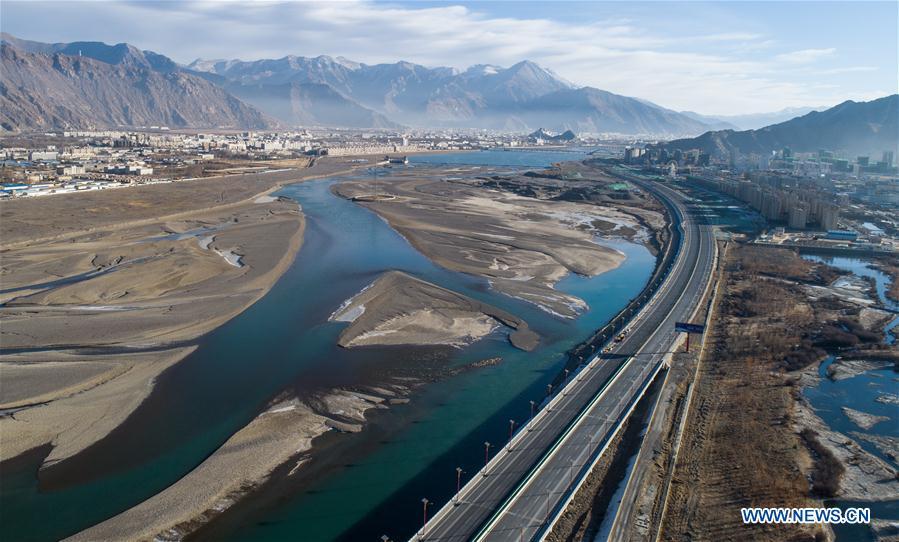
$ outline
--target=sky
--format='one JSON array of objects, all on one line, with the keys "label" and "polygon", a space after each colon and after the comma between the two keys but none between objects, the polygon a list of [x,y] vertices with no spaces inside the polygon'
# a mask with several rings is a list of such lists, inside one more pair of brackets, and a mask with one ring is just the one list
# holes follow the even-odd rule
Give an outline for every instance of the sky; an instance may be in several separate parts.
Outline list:
[{"label": "sky", "polygon": [[378,2],[363,0],[319,2],[285,1],[78,1],[56,2],[4,0],[0,3],[0,30],[25,39],[49,42],[91,41],[124,42],[188,63],[197,58],[254,60],[289,55],[342,57],[370,64],[403,60],[429,66],[449,66],[461,69],[476,64],[507,66],[528,58],[574,83],[648,100],[670,109],[714,115],[750,114],[804,106],[831,106],[846,100],[869,100],[897,92],[899,1],[876,2],[682,2],[668,1],[646,2]]}]

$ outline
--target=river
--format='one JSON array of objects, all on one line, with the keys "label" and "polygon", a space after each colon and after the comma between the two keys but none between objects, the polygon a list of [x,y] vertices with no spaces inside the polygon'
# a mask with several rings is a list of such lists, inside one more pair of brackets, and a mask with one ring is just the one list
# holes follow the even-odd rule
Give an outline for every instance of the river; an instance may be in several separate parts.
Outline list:
[{"label": "river", "polygon": [[[360,434],[329,436],[328,450],[297,483],[274,484],[276,492],[247,499],[200,533],[202,538],[244,540],[294,540],[302,532],[302,540],[375,539],[385,533],[398,540],[413,534],[418,524],[422,496],[442,504],[454,488],[456,465],[473,474],[483,457],[483,441],[503,442],[509,419],[525,420],[531,399],[539,400],[565,360],[565,352],[600,327],[642,289],[656,261],[645,247],[617,239],[607,242],[628,256],[619,268],[594,278],[568,276],[556,287],[585,299],[591,308],[576,320],[559,320],[529,304],[491,291],[484,280],[436,267],[372,212],[331,194],[330,185],[345,178],[337,177],[289,185],[278,192],[299,202],[308,218],[304,244],[294,263],[268,294],[243,313],[199,340],[198,350],[161,375],[151,395],[120,428],[78,456],[42,473],[40,487],[34,475],[45,451],[29,454],[4,470],[0,485],[4,540],[52,540],[71,534],[132,506],[181,478],[251,419],[279,392],[292,388],[301,395],[325,388],[363,384],[434,358],[455,366],[490,357],[502,357],[503,363],[441,380],[418,389],[410,402],[377,414]],[[398,269],[520,315],[544,338],[539,349],[529,353],[516,350],[498,333],[441,359],[428,349],[396,348],[340,349],[335,343],[344,324],[326,321],[334,309],[384,271]],[[410,165],[428,175],[437,164],[475,164],[483,168],[540,167],[585,156],[577,153],[490,151],[416,157]],[[373,168],[357,175],[383,175],[384,168]]]},{"label": "river", "polygon": [[[888,368],[868,371],[844,380],[832,380],[827,377],[827,368],[834,358],[828,358],[819,367],[820,380],[816,386],[804,390],[805,396],[816,412],[830,428],[847,435],[853,432],[865,433],[878,436],[899,438],[899,405],[881,402],[876,399],[886,394],[899,395],[899,377],[894,369]],[[885,293],[890,283],[890,278],[884,273],[869,266],[871,262],[863,259],[838,257],[809,256],[803,258],[817,262],[822,262],[855,275],[873,280],[878,303],[894,311],[899,311],[899,304],[886,297]],[[899,520],[899,500],[876,503],[865,503],[841,501],[831,501],[827,504],[842,508],[853,507],[871,507],[873,519],[888,519]],[[867,525],[833,525],[838,542],[854,542],[875,539]],[[854,424],[842,411],[843,406],[867,413],[888,418],[865,431]],[[861,447],[896,467],[896,460],[887,456],[872,443],[861,439],[855,439]],[[884,326],[885,344],[895,344],[899,314]]]}]

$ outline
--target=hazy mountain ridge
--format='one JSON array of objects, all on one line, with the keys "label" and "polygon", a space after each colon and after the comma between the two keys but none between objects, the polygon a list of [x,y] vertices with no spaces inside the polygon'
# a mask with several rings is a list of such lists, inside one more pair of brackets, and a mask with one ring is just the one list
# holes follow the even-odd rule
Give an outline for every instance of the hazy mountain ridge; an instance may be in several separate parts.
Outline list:
[{"label": "hazy mountain ridge", "polygon": [[253,83],[260,94],[259,98],[249,93],[241,93],[242,98],[265,109],[266,86],[291,82],[310,82],[326,84],[347,98],[399,122],[409,125],[529,130],[542,126],[561,131],[570,129],[582,132],[617,132],[626,134],[647,133],[676,135],[697,134],[710,128],[708,124],[645,101],[617,95],[589,87],[577,88],[547,69],[526,60],[507,68],[487,64],[475,65],[461,72],[452,68],[430,68],[406,62],[372,65],[324,56],[302,57],[290,55],[279,59],[248,61],[230,60],[206,61],[199,59],[188,65],[188,69],[210,72],[236,83]]},{"label": "hazy mountain ridge", "polygon": [[692,111],[680,111],[681,114],[703,123],[707,125],[710,130],[740,130],[742,128],[730,122],[725,121],[722,117],[718,117],[700,114]]},{"label": "hazy mountain ridge", "polygon": [[402,127],[384,116],[344,97],[327,84],[290,82],[281,84],[258,85],[244,84],[227,84],[226,89],[239,98],[250,96],[254,105],[265,113],[281,120],[290,125],[313,125],[339,127],[366,127],[382,129],[396,129]]},{"label": "hazy mountain ridge", "polygon": [[140,126],[199,127],[241,129],[266,129],[278,126],[277,122],[236,98],[218,86],[181,69],[167,57],[137,50],[126,44],[112,46],[89,42],[66,44],[40,44],[16,39],[4,34],[0,54],[3,77],[0,83],[0,122],[5,130]]},{"label": "hazy mountain ridge", "polygon": [[899,145],[899,95],[895,94],[867,102],[847,101],[821,112],[812,112],[794,119],[755,130],[736,131],[732,130],[711,131],[694,138],[675,140],[664,145],[669,148],[685,150],[698,149],[713,155],[726,156],[735,151],[741,154],[767,154],[786,147],[798,152],[811,152],[824,149],[860,154],[875,153],[885,150],[896,150]]},{"label": "hazy mountain ridge", "polygon": [[[479,118],[511,113],[510,107],[530,99],[563,88],[569,85],[535,64],[525,61],[507,69],[491,66],[478,66],[461,73],[452,68],[429,68],[408,62],[368,65],[341,58],[335,59],[327,56],[303,57],[290,55],[282,58],[251,61],[195,61],[186,68],[214,73],[233,83],[251,84],[263,95],[268,94],[266,86],[290,83],[325,83],[346,98],[402,123],[418,125],[454,125],[475,127]],[[249,94],[242,94],[251,104],[255,98]]]},{"label": "hazy mountain ridge", "polygon": [[809,107],[791,107],[772,112],[735,115],[722,115],[714,116],[701,114],[690,111],[684,111],[680,113],[710,125],[710,129],[719,130],[731,129],[736,130],[748,130],[757,129],[787,121],[814,111],[823,111],[829,107]]},{"label": "hazy mountain ridge", "polygon": [[680,114],[637,99],[623,96],[590,87],[558,91],[538,98],[526,104],[526,118],[540,126],[548,126],[561,130],[572,130],[576,132],[615,132],[625,134],[643,134],[676,135],[701,132],[708,129],[707,125]]},{"label": "hazy mountain ridge", "polygon": [[[251,61],[198,59],[182,67],[167,57],[126,44],[107,45],[99,42],[39,43],[3,34],[3,41],[26,55],[64,57],[62,63],[80,62],[92,65],[99,79],[88,82],[61,78],[57,74],[40,73],[41,63],[28,64],[36,71],[25,73],[19,65],[17,83],[4,82],[5,125],[14,128],[32,128],[161,124],[177,127],[267,128],[277,126],[277,119],[287,126],[310,125],[361,128],[399,128],[403,125],[424,127],[481,128],[530,132],[541,126],[553,131],[608,132],[675,137],[695,135],[728,125],[697,114],[676,112],[653,103],[589,87],[578,88],[547,69],[526,60],[507,68],[485,64],[475,65],[463,71],[445,67],[431,68],[407,62],[369,65],[342,58],[289,56]],[[55,101],[45,101],[24,91],[46,85]],[[111,96],[110,102],[97,102],[93,96]],[[77,70],[69,72],[68,77],[79,78]],[[155,95],[140,94],[150,89]]]}]

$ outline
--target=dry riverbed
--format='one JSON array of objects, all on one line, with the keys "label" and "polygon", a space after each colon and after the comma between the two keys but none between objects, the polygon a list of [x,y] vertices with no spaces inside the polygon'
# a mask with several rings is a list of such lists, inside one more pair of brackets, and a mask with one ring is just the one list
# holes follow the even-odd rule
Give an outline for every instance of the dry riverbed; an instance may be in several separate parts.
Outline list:
[{"label": "dry riverbed", "polygon": [[67,539],[71,541],[111,540],[120,538],[122,533],[128,533],[129,540],[179,540],[227,509],[243,496],[262,484],[275,468],[289,461],[294,463],[293,473],[306,461],[314,438],[330,430],[353,432],[361,430],[367,410],[387,408],[390,403],[403,401],[410,389],[410,383],[399,380],[366,390],[334,389],[303,401],[293,396],[281,398],[227,440],[220,448],[183,478],[142,503]]},{"label": "dry riverbed", "polygon": [[[571,318],[585,308],[583,301],[552,289],[553,284],[570,272],[593,276],[618,266],[625,256],[593,241],[597,235],[649,242],[652,235],[644,223],[663,223],[662,215],[653,210],[633,207],[633,214],[602,205],[527,197],[509,191],[472,184],[416,179],[407,171],[386,182],[351,182],[338,185],[334,191],[376,211],[426,255],[447,268],[490,278],[495,289],[531,301],[552,312]],[[368,411],[407,401],[408,394],[424,380],[385,374],[384,381],[363,389],[331,389],[303,398],[289,395],[276,401],[183,479],[136,507],[76,535],[73,540],[93,540],[129,531],[139,538],[177,539],[201,526],[265,483],[278,466],[293,465],[292,476],[314,452],[312,440],[328,431],[356,432],[362,429]],[[401,272],[386,272],[332,313],[331,320],[348,322],[337,341],[343,347],[417,345],[461,347],[504,328],[512,345],[528,351],[536,347],[540,339],[518,316]],[[426,378],[440,378],[502,362],[497,357],[460,367],[431,370]],[[257,198],[257,206],[271,202]]]},{"label": "dry riverbed", "polygon": [[192,471],[166,489],[136,506],[67,539],[73,541],[117,539],[121,533],[129,533],[129,540],[179,540],[203,527],[243,498],[262,488],[278,467],[289,466],[288,477],[302,476],[303,467],[315,454],[315,439],[329,432],[354,433],[362,431],[371,413],[406,403],[414,390],[427,382],[501,363],[502,358],[491,358],[476,361],[462,367],[450,367],[438,361],[437,366],[421,370],[417,377],[415,367],[410,373],[385,375],[376,382],[361,387],[325,389],[301,398],[290,392],[285,392],[271,402],[268,408],[239,430]]},{"label": "dry riverbed", "polygon": [[[5,302],[0,311],[4,323],[0,336],[5,353],[0,362],[4,385],[0,393],[0,409],[14,409],[14,415],[0,418],[0,430],[5,436],[0,461],[49,442],[55,446],[44,464],[67,458],[109,433],[149,394],[155,376],[193,350],[189,348],[162,349],[160,345],[179,344],[214,329],[260,298],[283,273],[301,245],[304,220],[296,203],[287,200],[240,206],[221,211],[203,211],[185,219],[99,233],[10,250],[3,254]],[[68,283],[53,283],[53,276],[69,277],[87,273],[88,277]]]},{"label": "dry riverbed", "polygon": [[194,350],[190,341],[224,323],[263,296],[291,263],[303,240],[304,218],[296,202],[267,196],[282,184],[347,169],[344,162],[331,162],[308,169],[226,177],[71,195],[0,202],[2,241],[0,248],[0,346],[0,432],[3,436],[0,462],[47,443],[54,446],[43,465],[60,462],[98,441],[123,422],[151,392],[156,376]]},{"label": "dry riverbed", "polygon": [[[662,218],[656,211],[635,208],[629,213],[607,204],[558,199],[561,189],[547,190],[542,179],[519,176],[499,184],[495,177],[467,179],[460,177],[437,179],[423,178],[412,170],[398,173],[384,180],[345,182],[334,187],[338,194],[367,207],[383,217],[417,249],[436,263],[449,269],[487,278],[495,290],[533,303],[546,311],[570,319],[588,308],[582,299],[553,289],[554,284],[571,272],[592,277],[615,268],[624,260],[624,254],[594,241],[597,236],[610,237],[623,236],[637,240],[648,240],[650,236],[637,214]],[[548,194],[538,194],[533,186],[546,190]]]},{"label": "dry riverbed", "polygon": [[[348,168],[347,163],[322,161],[309,170],[212,179],[91,194],[0,203],[3,239],[0,264],[2,333],[0,406],[1,462],[44,444],[53,444],[45,465],[61,462],[98,441],[126,420],[152,390],[157,375],[193,351],[193,340],[232,318],[265,294],[294,258],[303,240],[304,220],[297,203],[270,196],[280,184]],[[423,181],[406,172],[387,182],[339,184],[337,192],[375,210],[426,255],[447,268],[488,278],[497,290],[531,302],[559,316],[573,317],[586,308],[582,300],[555,290],[552,285],[570,272],[592,276],[619,266],[625,255],[595,242],[596,236],[653,243],[652,226],[664,223],[662,215],[638,198],[625,204],[565,200],[557,180],[528,178],[516,186],[540,187],[533,198],[483,178],[465,182]],[[328,431],[359,432],[369,411],[404,402],[414,385],[502,361],[493,358],[415,379],[386,375],[378,384],[363,388],[322,390],[305,398],[285,393],[182,479],[140,504],[72,537],[79,540],[114,539],[177,539],[206,522],[264,483],[277,467],[287,464],[299,469],[312,452],[313,440]],[[515,347],[533,350],[540,339],[515,315],[402,273],[390,271],[340,308],[333,317],[349,322],[339,341],[343,346],[423,344],[461,346],[504,328]]]}]

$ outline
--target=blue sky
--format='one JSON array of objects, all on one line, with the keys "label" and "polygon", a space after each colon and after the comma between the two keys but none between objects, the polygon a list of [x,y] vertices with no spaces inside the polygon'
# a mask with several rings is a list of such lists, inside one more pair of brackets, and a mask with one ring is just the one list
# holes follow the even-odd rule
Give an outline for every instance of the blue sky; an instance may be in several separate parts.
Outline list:
[{"label": "blue sky", "polygon": [[288,54],[342,56],[365,63],[409,61],[431,66],[451,66],[461,69],[480,62],[507,66],[523,59],[533,60],[575,83],[646,99],[672,109],[722,115],[774,111],[785,107],[833,105],[847,99],[866,100],[897,92],[897,33],[899,2],[493,2],[376,2],[360,0],[319,3],[239,1],[199,2],[131,1],[49,2],[4,0],[0,5],[0,29],[23,38],[51,42],[85,40],[128,42],[186,63],[196,58],[277,58]]}]

